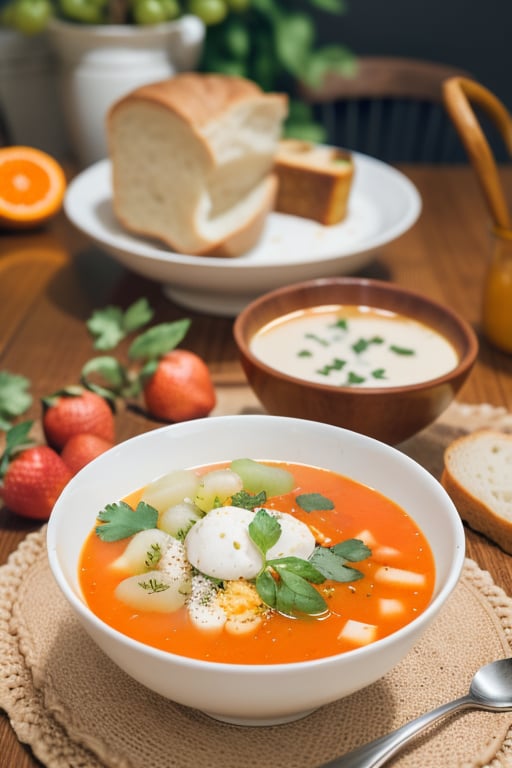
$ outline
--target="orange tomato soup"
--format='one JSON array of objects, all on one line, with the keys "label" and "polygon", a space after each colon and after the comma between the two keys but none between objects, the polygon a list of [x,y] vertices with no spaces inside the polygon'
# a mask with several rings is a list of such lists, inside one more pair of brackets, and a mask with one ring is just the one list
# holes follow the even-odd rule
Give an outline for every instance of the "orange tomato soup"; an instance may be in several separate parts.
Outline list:
[{"label": "orange tomato soup", "polygon": [[[116,586],[127,575],[109,567],[126,548],[128,541],[104,542],[92,531],[84,545],[81,557],[79,577],[85,600],[93,612],[110,626],[134,639],[168,652],[197,659],[226,663],[257,664],[291,663],[339,654],[359,647],[359,642],[345,637],[342,631],[348,620],[372,627],[373,640],[389,635],[417,617],[429,604],[434,589],[435,571],[433,556],[425,537],[405,510],[378,492],[349,478],[321,468],[291,463],[264,462],[289,469],[294,475],[296,487],[288,494],[268,499],[264,506],[291,514],[308,525],[320,545],[330,547],[346,539],[361,538],[370,548],[373,554],[367,559],[350,565],[364,573],[359,581],[344,583],[327,580],[316,587],[328,603],[328,611],[319,617],[308,616],[291,618],[270,610],[254,633],[245,635],[234,635],[224,630],[216,633],[199,629],[190,621],[186,606],[168,614],[137,611],[118,600],[114,594]],[[297,505],[296,496],[310,493],[320,493],[335,503],[332,510],[306,512]],[[396,584],[385,577],[388,572],[418,575],[417,581]],[[130,494],[126,501],[135,507],[141,492]],[[225,464],[198,469],[200,473]]]}]

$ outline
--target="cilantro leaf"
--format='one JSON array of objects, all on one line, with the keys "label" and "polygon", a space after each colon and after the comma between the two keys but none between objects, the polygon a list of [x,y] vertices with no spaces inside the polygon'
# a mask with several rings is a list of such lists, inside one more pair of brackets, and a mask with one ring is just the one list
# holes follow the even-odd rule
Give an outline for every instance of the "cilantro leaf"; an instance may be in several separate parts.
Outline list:
[{"label": "cilantro leaf", "polygon": [[7,430],[11,427],[13,418],[22,414],[31,406],[33,399],[28,390],[30,386],[30,381],[23,376],[11,373],[7,371],[0,371],[0,429]]},{"label": "cilantro leaf", "polygon": [[362,540],[358,539],[348,539],[337,544],[332,547],[332,551],[338,556],[342,557],[351,562],[357,562],[367,558],[371,555],[371,549],[366,546]]},{"label": "cilantro leaf", "polygon": [[86,324],[89,331],[95,340],[94,347],[100,350],[108,350],[113,348],[130,333],[140,328],[152,319],[153,312],[146,298],[142,298],[134,303],[125,312],[119,306],[110,306],[94,311]]},{"label": "cilantro leaf", "polygon": [[322,510],[330,510],[334,509],[334,504],[331,500],[319,493],[309,493],[296,496],[296,501],[301,508],[302,509],[307,512]]},{"label": "cilantro leaf", "polygon": [[248,527],[249,536],[263,555],[277,542],[281,534],[281,526],[276,518],[271,515],[264,509],[260,509],[255,515]]},{"label": "cilantro leaf", "polygon": [[328,579],[343,583],[358,580],[363,577],[363,573],[356,569],[345,566],[346,561],[335,553],[332,548],[317,547],[310,558],[311,564]]},{"label": "cilantro leaf", "polygon": [[97,517],[102,524],[96,527],[95,532],[101,540],[109,542],[120,540],[128,537],[143,530],[155,528],[157,524],[158,516],[158,511],[154,508],[144,502],[140,502],[134,511],[129,505],[124,502],[109,504],[100,512]]}]

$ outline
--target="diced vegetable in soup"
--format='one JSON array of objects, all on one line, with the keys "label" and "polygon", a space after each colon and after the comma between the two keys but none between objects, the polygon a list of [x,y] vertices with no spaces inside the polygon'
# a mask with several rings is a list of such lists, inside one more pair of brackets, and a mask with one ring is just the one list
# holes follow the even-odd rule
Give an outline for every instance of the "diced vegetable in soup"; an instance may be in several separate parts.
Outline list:
[{"label": "diced vegetable in soup", "polygon": [[375,388],[408,385],[432,379],[445,374],[458,364],[458,355],[450,342],[435,330],[420,322],[396,313],[364,306],[348,305],[315,307],[291,313],[275,319],[259,330],[252,339],[250,346],[252,353],[267,365],[297,378],[334,386],[354,386]]},{"label": "diced vegetable in soup", "polygon": [[289,663],[338,654],[376,641],[412,621],[427,607],[433,592],[435,576],[433,557],[426,539],[407,512],[375,490],[340,474],[309,465],[239,458],[228,464],[176,470],[98,512],[98,524],[85,542],[80,563],[80,581],[85,598],[94,613],[112,627],[141,642],[180,655],[217,662],[255,664]]}]

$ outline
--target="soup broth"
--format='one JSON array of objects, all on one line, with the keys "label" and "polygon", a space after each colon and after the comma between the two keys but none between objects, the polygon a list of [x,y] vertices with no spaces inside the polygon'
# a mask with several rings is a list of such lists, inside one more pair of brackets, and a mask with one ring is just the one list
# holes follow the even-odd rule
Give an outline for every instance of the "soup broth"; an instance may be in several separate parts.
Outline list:
[{"label": "soup broth", "polygon": [[376,388],[409,385],[432,379],[447,373],[457,365],[458,359],[455,349],[443,336],[424,324],[399,314],[365,306],[337,305],[316,307],[291,313],[271,321],[256,333],[250,344],[251,352],[266,364],[291,376],[333,386],[355,386]]},{"label": "soup broth", "polygon": [[[122,633],[159,649],[188,657],[218,662],[246,664],[290,663],[339,654],[384,637],[415,619],[428,605],[434,589],[435,571],[432,553],[422,532],[405,510],[378,492],[345,476],[313,466],[268,461],[257,464],[282,470],[292,477],[292,489],[274,495],[268,494],[261,506],[242,513],[254,517],[261,509],[265,522],[280,520],[283,540],[285,516],[290,515],[313,540],[314,554],[306,560],[312,563],[346,540],[364,542],[369,551],[353,563],[342,558],[343,565],[357,570],[360,577],[344,582],[328,578],[319,583],[309,584],[324,601],[325,609],[310,612],[301,610],[287,614],[263,604],[254,585],[259,579],[207,579],[220,593],[225,605],[230,598],[233,613],[254,610],[255,622],[234,623],[204,628],[192,619],[187,603],[168,612],[135,608],[119,598],[118,585],[134,573],[123,566],[132,536],[113,541],[102,540],[97,533],[106,523],[102,522],[88,536],[80,558],[79,577],[85,600],[98,617]],[[180,532],[182,542],[192,541],[194,529],[199,533],[199,522],[233,508],[234,494],[220,502],[217,495],[214,508],[196,521],[185,536]],[[130,494],[125,501],[134,511],[143,497],[156,500],[158,495],[150,486]],[[203,478],[213,471],[230,467],[226,464],[192,469],[193,474]],[[283,566],[276,565],[271,578],[276,583],[280,583]],[[291,552],[305,543],[292,535]],[[233,534],[232,548],[240,551],[240,536]],[[248,583],[250,587],[249,599],[242,588]],[[140,583],[145,574],[132,577]],[[184,600],[192,599],[194,587]],[[145,560],[145,571],[152,566]],[[222,545],[227,535],[221,532]],[[242,493],[254,494],[244,487]],[[212,540],[209,550],[217,544]],[[270,548],[265,556],[269,562]],[[227,567],[223,556],[221,566]]]}]

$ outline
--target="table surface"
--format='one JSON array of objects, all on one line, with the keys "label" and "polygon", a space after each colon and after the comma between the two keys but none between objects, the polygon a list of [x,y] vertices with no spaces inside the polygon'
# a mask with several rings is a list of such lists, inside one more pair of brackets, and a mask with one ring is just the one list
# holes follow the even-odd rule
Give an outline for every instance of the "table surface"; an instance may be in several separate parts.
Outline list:
[{"label": "table surface", "polygon": [[[93,310],[111,304],[126,307],[140,297],[147,297],[155,312],[154,323],[186,317],[192,318],[191,328],[183,345],[204,357],[210,368],[219,398],[214,414],[257,412],[263,410],[246,384],[232,335],[232,319],[198,314],[172,304],[163,294],[159,285],[126,271],[75,230],[62,214],[42,230],[26,233],[0,232],[0,369],[26,376],[32,382],[33,406],[25,417],[35,419],[34,433],[36,437],[41,415],[40,398],[66,385],[77,383],[83,364],[95,354],[85,322]],[[466,166],[447,167],[413,166],[402,169],[418,188],[424,204],[419,221],[399,239],[378,249],[367,266],[357,274],[394,281],[451,306],[479,331],[482,282],[490,255],[489,216],[472,170]],[[493,349],[481,338],[479,356],[471,375],[458,396],[458,401],[473,404],[488,403],[512,411],[512,357]],[[512,594],[512,559],[475,532],[467,530],[467,555],[476,561],[508,594]],[[19,744],[5,716],[0,717],[0,768],[33,768],[39,764],[25,746]],[[18,544],[36,525],[0,508],[0,563],[4,563]],[[133,407],[116,414],[117,442],[161,425],[147,417],[142,408]],[[506,195],[512,194],[512,169],[500,169]]]}]

